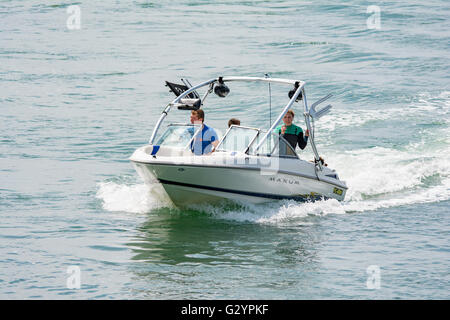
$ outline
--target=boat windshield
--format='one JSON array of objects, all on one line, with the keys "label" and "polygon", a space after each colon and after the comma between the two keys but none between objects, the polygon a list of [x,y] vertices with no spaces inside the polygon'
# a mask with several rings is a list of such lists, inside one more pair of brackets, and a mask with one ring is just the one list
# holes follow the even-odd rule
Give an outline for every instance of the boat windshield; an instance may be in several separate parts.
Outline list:
[{"label": "boat windshield", "polygon": [[216,149],[216,150],[221,151],[231,151],[242,152],[246,151],[248,147],[256,137],[259,131],[258,129],[238,126],[232,125]]},{"label": "boat windshield", "polygon": [[161,145],[175,147],[187,147],[191,140],[194,134],[202,126],[191,124],[170,124],[167,129],[158,140],[157,145]]},{"label": "boat windshield", "polygon": [[249,149],[248,154],[253,155],[259,155],[281,157],[289,157],[298,158],[297,154],[289,143],[281,136],[278,133],[272,132],[263,143],[259,149],[255,152],[256,147],[264,136],[264,132],[262,130],[255,140],[251,145]]}]

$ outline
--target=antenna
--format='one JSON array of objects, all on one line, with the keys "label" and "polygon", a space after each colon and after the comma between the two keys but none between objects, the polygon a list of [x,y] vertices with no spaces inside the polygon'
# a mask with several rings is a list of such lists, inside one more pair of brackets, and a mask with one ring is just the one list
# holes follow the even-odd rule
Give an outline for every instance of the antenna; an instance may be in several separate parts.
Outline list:
[{"label": "antenna", "polygon": [[[269,121],[269,126],[271,126],[271,84],[269,81],[268,85],[269,91],[269,119],[270,123]],[[267,73],[265,73],[265,78],[270,78],[270,75]]]}]

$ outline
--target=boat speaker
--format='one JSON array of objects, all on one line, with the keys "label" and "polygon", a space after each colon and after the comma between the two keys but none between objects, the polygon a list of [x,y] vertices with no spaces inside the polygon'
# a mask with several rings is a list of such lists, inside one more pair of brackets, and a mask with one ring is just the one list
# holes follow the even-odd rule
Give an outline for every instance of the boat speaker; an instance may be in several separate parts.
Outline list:
[{"label": "boat speaker", "polygon": [[[288,95],[291,100],[297,90],[299,86],[299,84],[300,83],[296,82],[294,87],[293,89],[289,91]],[[296,102],[297,102],[301,100],[302,100],[302,93],[301,91],[296,100]]]},{"label": "boat speaker", "polygon": [[224,83],[222,77],[219,77],[219,81],[218,79],[219,84],[216,84],[214,88],[214,93],[220,97],[224,98],[225,97],[229,94],[230,90]]}]

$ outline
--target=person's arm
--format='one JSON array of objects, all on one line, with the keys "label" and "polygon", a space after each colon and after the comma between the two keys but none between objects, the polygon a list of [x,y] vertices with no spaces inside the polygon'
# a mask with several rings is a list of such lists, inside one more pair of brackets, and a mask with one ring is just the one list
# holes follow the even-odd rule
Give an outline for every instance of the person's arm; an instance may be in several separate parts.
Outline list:
[{"label": "person's arm", "polygon": [[208,130],[208,134],[212,135],[211,136],[209,139],[211,142],[212,147],[210,152],[207,154],[212,154],[215,150],[219,143],[218,135],[214,129],[210,128],[210,130]]},{"label": "person's arm", "polygon": [[297,138],[299,148],[303,150],[306,147],[309,135],[309,130],[306,130],[305,135],[303,135],[303,132],[300,132],[298,135],[298,140]]},{"label": "person's arm", "polygon": [[213,146],[211,153],[214,152],[219,143],[219,141],[217,140],[213,141],[211,143]]}]

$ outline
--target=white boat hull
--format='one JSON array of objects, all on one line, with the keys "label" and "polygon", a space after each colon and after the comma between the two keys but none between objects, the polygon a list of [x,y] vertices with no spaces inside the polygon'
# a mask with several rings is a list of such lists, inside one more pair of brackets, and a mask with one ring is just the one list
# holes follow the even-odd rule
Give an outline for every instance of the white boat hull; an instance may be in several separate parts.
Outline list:
[{"label": "white boat hull", "polygon": [[246,155],[239,156],[223,153],[219,153],[208,156],[200,156],[162,157],[154,158],[136,151],[131,158],[138,173],[147,183],[154,183],[155,178],[160,182],[171,199],[178,207],[201,202],[214,203],[225,199],[237,202],[252,203],[260,203],[285,199],[291,199],[299,201],[314,200],[324,198],[333,198],[343,201],[347,187],[341,181],[322,175],[330,171],[322,172],[319,180],[315,172],[313,163],[296,159],[269,158],[262,166],[260,160]]}]

